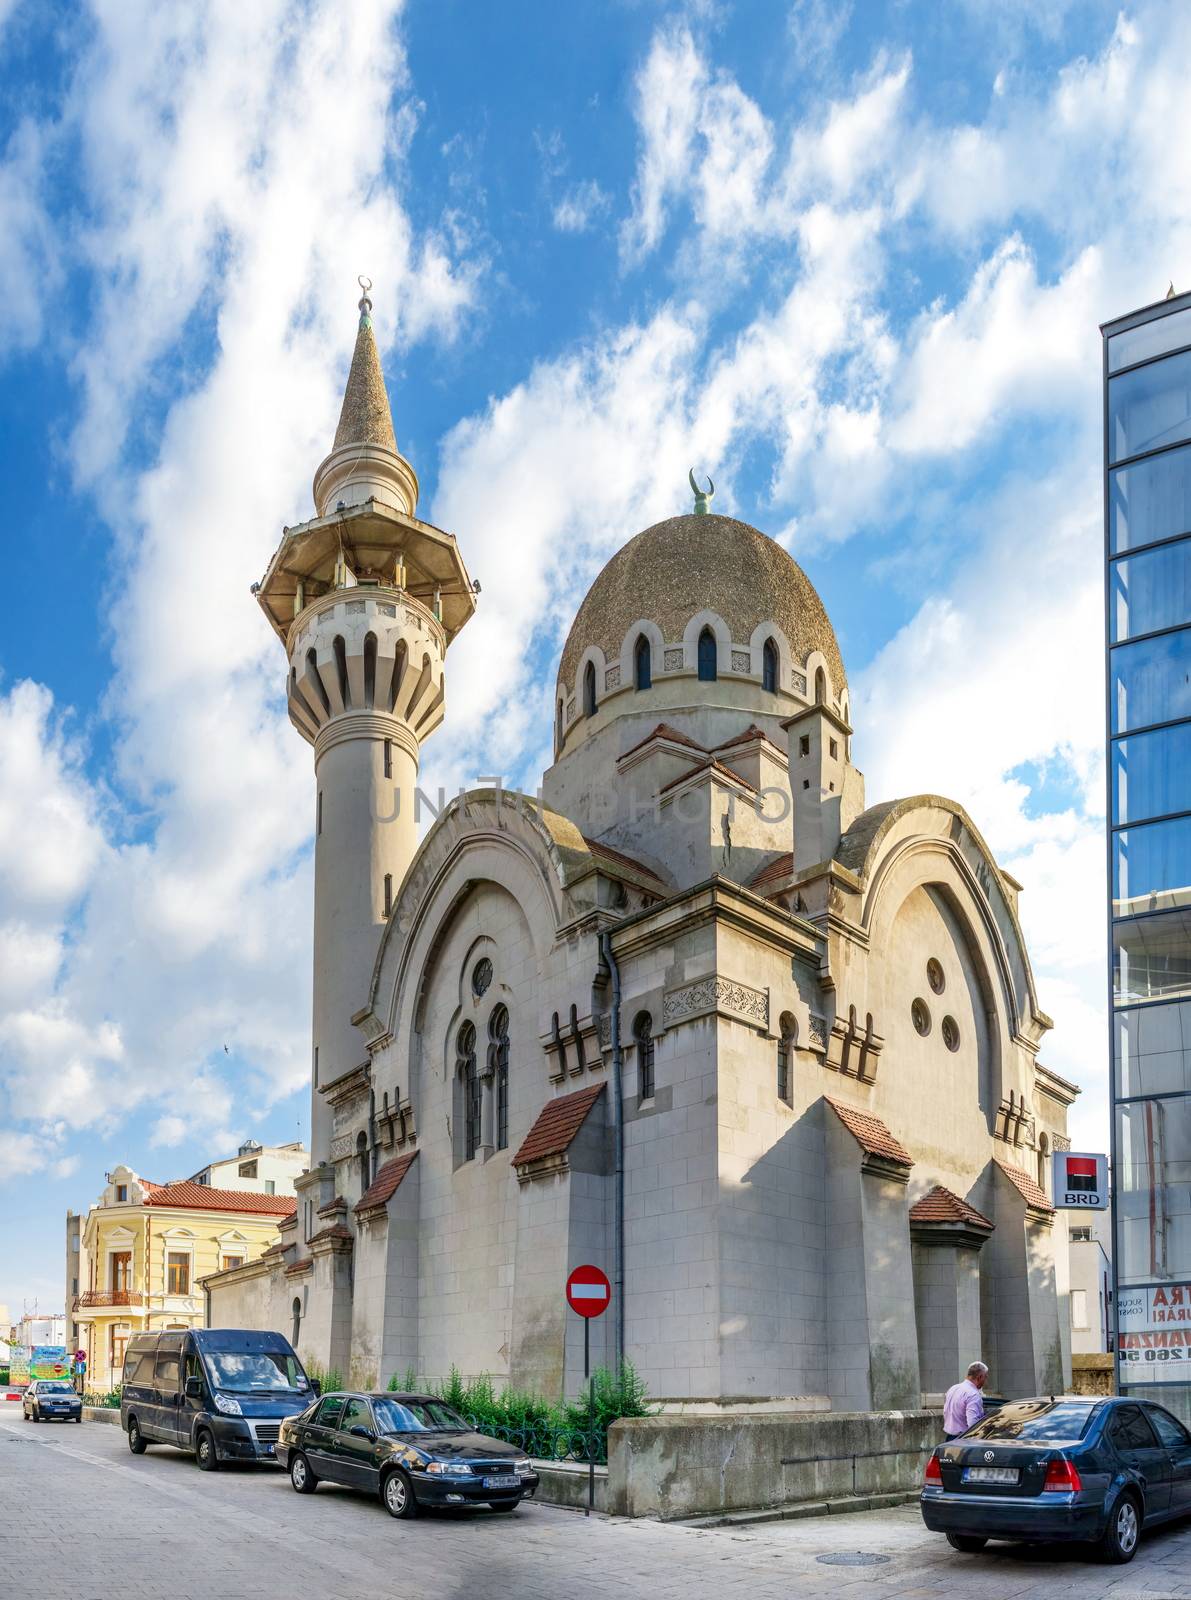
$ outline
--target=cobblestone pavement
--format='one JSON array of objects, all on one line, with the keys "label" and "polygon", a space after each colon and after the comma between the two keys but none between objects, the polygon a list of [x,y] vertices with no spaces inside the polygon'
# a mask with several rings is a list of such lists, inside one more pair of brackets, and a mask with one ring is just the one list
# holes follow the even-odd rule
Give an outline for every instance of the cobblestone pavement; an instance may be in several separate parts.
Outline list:
[{"label": "cobblestone pavement", "polygon": [[[132,1458],[119,1428],[100,1424],[38,1426],[21,1422],[19,1408],[0,1402],[0,1600],[224,1600],[457,1600],[567,1600],[599,1594],[669,1600],[831,1596],[831,1600],[955,1600],[956,1596],[1022,1600],[1191,1596],[1191,1525],[1152,1535],[1130,1567],[1104,1567],[1087,1555],[996,1546],[978,1558],[960,1556],[923,1528],[916,1507],[720,1531],[611,1520],[528,1503],[511,1519],[480,1511],[397,1523],[370,1499],[323,1485],[313,1497],[298,1497],[278,1469],[238,1467],[201,1475],[189,1458],[165,1446]],[[856,1553],[886,1557],[875,1566],[823,1565],[818,1556]]]}]

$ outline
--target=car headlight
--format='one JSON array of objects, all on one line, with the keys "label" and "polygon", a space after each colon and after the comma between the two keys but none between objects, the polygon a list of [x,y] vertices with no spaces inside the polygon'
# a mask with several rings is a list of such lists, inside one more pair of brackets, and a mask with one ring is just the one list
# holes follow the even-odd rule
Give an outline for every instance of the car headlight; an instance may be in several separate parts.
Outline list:
[{"label": "car headlight", "polygon": [[214,1398],[215,1407],[220,1412],[227,1415],[242,1416],[242,1408],[237,1400],[227,1397],[220,1393],[216,1392]]},{"label": "car headlight", "polygon": [[514,1470],[520,1475],[529,1475],[533,1469],[529,1459],[522,1459],[515,1463]]},{"label": "car headlight", "polygon": [[432,1475],[461,1477],[474,1475],[472,1467],[463,1463],[429,1462],[424,1469],[427,1473]]}]

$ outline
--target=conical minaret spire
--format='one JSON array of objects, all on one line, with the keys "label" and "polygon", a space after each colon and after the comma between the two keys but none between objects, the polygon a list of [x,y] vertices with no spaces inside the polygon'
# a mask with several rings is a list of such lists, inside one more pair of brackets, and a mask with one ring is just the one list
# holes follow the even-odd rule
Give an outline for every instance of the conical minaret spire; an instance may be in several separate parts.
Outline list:
[{"label": "conical minaret spire", "polygon": [[334,449],[355,444],[376,445],[398,453],[390,406],[371,320],[372,303],[369,297],[370,281],[362,278],[360,282],[364,292],[359,302],[360,319],[351,366],[334,443]]},{"label": "conical minaret spire", "polygon": [[419,491],[415,472],[398,451],[387,392],[371,319],[370,279],[360,278],[359,322],[352,360],[332,451],[319,467],[314,480],[314,498],[319,516],[372,499],[413,516]]}]

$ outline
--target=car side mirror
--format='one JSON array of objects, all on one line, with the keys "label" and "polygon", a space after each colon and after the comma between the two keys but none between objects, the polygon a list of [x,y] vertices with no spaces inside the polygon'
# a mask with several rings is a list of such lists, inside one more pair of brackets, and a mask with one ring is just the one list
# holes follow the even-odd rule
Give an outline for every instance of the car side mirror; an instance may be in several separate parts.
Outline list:
[{"label": "car side mirror", "polygon": [[186,1376],[184,1388],[185,1397],[189,1399],[201,1399],[203,1392],[202,1379],[196,1375]]},{"label": "car side mirror", "polygon": [[375,1436],[369,1428],[361,1425],[355,1425],[349,1431],[350,1435],[362,1438],[370,1442],[375,1441]]}]

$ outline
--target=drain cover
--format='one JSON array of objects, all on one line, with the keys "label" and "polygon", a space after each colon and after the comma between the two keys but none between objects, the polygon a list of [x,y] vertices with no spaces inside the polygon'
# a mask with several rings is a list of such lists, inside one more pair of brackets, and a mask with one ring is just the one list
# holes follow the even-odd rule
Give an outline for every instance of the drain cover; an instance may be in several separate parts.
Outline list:
[{"label": "drain cover", "polygon": [[888,1563],[891,1558],[886,1555],[867,1552],[838,1552],[821,1555],[816,1558],[818,1563],[835,1566],[873,1566]]}]

